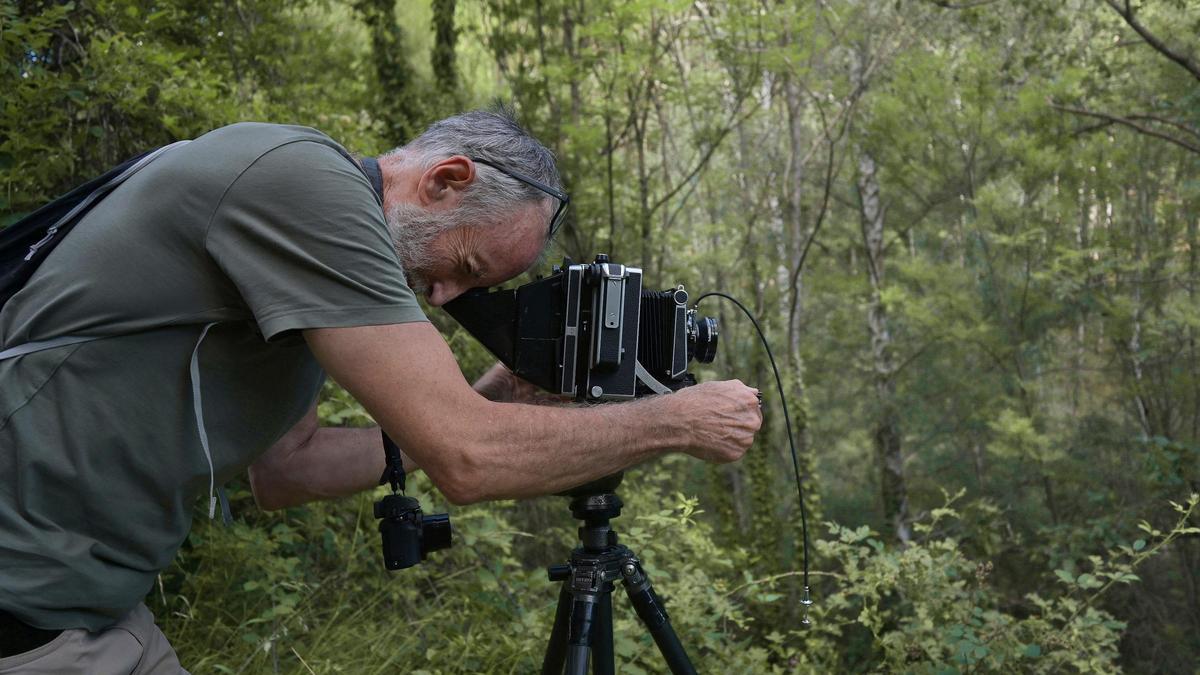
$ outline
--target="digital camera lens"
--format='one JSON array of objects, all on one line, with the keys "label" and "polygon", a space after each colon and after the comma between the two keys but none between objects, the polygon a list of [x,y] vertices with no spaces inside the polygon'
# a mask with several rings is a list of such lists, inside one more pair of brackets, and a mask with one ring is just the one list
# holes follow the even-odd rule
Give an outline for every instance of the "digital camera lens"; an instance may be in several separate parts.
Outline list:
[{"label": "digital camera lens", "polygon": [[422,559],[430,552],[449,548],[451,544],[451,527],[449,514],[432,514],[424,517],[422,523]]}]

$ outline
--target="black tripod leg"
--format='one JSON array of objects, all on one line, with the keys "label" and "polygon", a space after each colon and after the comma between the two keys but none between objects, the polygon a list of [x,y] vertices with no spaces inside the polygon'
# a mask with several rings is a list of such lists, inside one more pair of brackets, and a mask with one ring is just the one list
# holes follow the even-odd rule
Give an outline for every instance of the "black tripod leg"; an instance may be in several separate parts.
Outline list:
[{"label": "black tripod leg", "polygon": [[598,620],[593,632],[593,647],[594,667],[593,672],[597,675],[615,675],[615,663],[613,645],[612,604],[611,592],[602,592],[599,597]]},{"label": "black tripod leg", "polygon": [[565,661],[569,623],[571,613],[572,597],[565,582],[561,588],[555,615],[554,624],[544,657],[542,671],[543,675],[562,675]]},{"label": "black tripod leg", "polygon": [[599,618],[599,596],[588,592],[574,592],[572,596],[572,602],[569,623],[569,636],[567,648],[566,675],[587,675],[591,648],[597,632],[596,623]]},{"label": "black tripod leg", "polygon": [[640,619],[646,625],[673,675],[696,675],[697,671],[691,662],[670,623],[666,609],[661,600],[654,591],[639,562],[632,560],[625,564],[622,570],[626,592]]}]

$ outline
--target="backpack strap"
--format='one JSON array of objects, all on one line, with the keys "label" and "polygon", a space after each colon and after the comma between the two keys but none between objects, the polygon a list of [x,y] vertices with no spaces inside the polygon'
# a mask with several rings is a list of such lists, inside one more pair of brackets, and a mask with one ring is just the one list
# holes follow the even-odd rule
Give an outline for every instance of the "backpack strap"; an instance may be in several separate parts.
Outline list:
[{"label": "backpack strap", "polygon": [[[189,376],[194,418],[199,439],[210,472],[209,505],[208,512],[210,520],[214,518],[217,504],[220,503],[224,525],[229,525],[232,521],[232,516],[224,486],[215,486],[215,472],[204,418],[201,387],[199,354],[201,345],[210,330],[218,322],[212,322],[204,325],[193,349],[189,363]],[[63,336],[61,337],[25,343],[0,352],[0,361],[50,349],[118,336]]]},{"label": "backpack strap", "polygon": [[381,202],[383,201],[383,180],[381,167],[376,159],[372,157],[362,157],[360,161],[363,172],[367,177]]},{"label": "backpack strap", "polygon": [[214,518],[218,497],[221,504],[223,520],[226,525],[230,524],[232,517],[223,486],[216,488],[215,483],[215,472],[206,428],[204,420],[201,388],[199,354],[201,345],[210,330],[217,322],[205,324],[194,347],[189,364],[189,376],[191,388],[194,417],[201,446],[208,464],[210,475],[209,502],[208,516],[210,520]]},{"label": "backpack strap", "polygon": [[182,140],[160,148],[149,153],[122,172],[87,196],[48,229],[46,235],[40,240],[31,246],[24,260],[29,262],[37,253],[38,249],[54,239],[61,227],[75,219],[79,215],[91,208],[94,203],[99,200],[139,171],[156,158],[172,148],[188,143],[190,140]]},{"label": "backpack strap", "polygon": [[25,343],[5,350],[0,351],[0,361],[48,349],[100,339],[103,336],[63,336],[61,337]]}]

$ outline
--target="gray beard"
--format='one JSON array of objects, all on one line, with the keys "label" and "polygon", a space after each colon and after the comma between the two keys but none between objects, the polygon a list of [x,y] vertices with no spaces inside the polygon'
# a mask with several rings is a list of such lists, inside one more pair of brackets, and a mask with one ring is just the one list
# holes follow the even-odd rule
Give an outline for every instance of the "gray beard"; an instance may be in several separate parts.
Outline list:
[{"label": "gray beard", "polygon": [[429,292],[429,284],[427,274],[432,264],[430,249],[432,243],[438,235],[457,226],[458,222],[453,212],[435,213],[413,204],[394,204],[385,212],[385,221],[397,255],[404,271],[408,285],[418,296]]}]

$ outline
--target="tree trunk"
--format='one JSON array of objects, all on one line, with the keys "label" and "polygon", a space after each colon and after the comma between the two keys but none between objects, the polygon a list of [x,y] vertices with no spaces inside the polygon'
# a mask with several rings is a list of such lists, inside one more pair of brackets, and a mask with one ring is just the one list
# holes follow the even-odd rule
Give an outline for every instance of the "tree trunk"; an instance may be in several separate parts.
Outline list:
[{"label": "tree trunk", "polygon": [[406,45],[406,36],[396,20],[394,0],[355,0],[353,7],[358,11],[367,27],[371,38],[373,57],[377,77],[374,114],[378,115],[386,126],[387,141],[394,146],[408,141],[413,135],[418,117],[417,96],[411,89],[416,76],[407,58],[409,50]]},{"label": "tree trunk", "polygon": [[438,88],[445,93],[452,94],[457,91],[456,48],[457,32],[455,26],[455,16],[456,0],[433,0],[432,4],[435,44],[431,54],[432,69]]},{"label": "tree trunk", "polygon": [[[808,238],[812,236],[812,225],[806,222],[802,208],[805,146],[803,114],[805,108],[801,89],[793,74],[785,73],[784,77],[784,93],[789,132],[788,167],[782,202],[785,234],[787,270],[789,282],[784,299],[787,305],[787,371],[784,377],[795,439],[797,459],[803,484],[806,488],[804,496],[810,519],[817,520],[820,512],[816,490],[811,489],[815,478],[815,460],[810,450],[804,365],[801,350],[804,313],[804,279],[801,256]],[[781,445],[780,450],[785,456],[785,465],[791,465],[790,449]]]},{"label": "tree trunk", "polygon": [[900,424],[896,410],[892,345],[885,305],[882,300],[884,277],[884,234],[885,220],[875,161],[869,153],[863,150],[860,154],[858,180],[863,238],[867,261],[868,279],[871,289],[867,320],[870,335],[872,371],[877,407],[877,415],[873,429],[874,449],[881,476],[881,490],[884,514],[900,542],[907,543],[911,536]]}]

